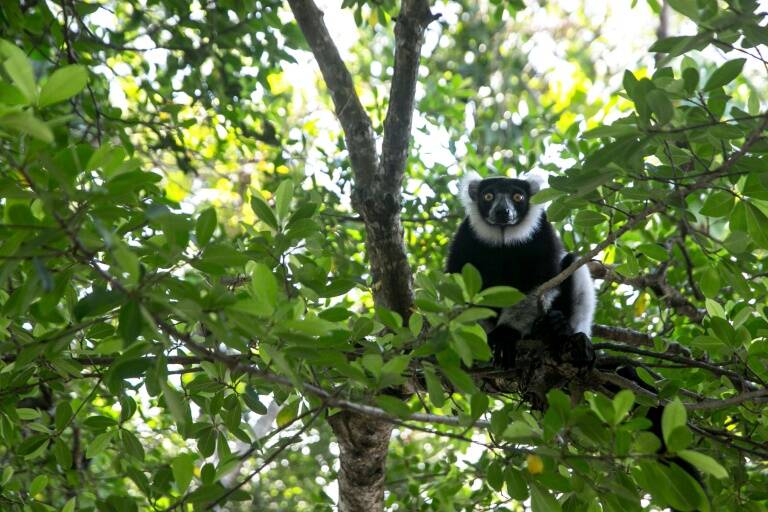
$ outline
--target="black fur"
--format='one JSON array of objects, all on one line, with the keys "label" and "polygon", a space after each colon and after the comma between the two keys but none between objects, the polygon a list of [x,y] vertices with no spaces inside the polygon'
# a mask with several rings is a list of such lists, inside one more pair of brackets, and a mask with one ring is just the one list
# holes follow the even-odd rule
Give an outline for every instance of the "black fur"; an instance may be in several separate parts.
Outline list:
[{"label": "black fur", "polygon": [[471,263],[481,274],[484,288],[495,286],[512,286],[524,293],[528,293],[541,284],[561,272],[560,257],[563,250],[562,244],[551,225],[546,218],[546,214],[542,213],[542,218],[536,231],[527,243],[505,246],[493,246],[482,241],[474,232],[467,218],[462,222],[454,238],[449,251],[446,271],[450,273],[460,273],[465,263]]},{"label": "black fur", "polygon": [[[468,215],[461,224],[450,246],[446,269],[450,273],[458,273],[469,262],[481,273],[483,288],[495,286],[512,286],[527,295],[573,262],[573,255],[562,256],[564,251],[562,243],[543,210],[531,207],[530,198],[539,190],[527,181],[507,178],[488,178],[469,184],[467,192],[484,224],[501,233],[506,229],[520,225],[526,220],[536,220],[528,235],[506,244],[488,242],[486,237],[478,235]],[[549,311],[535,323],[538,338],[550,344],[558,343],[573,347],[574,352],[583,351],[584,355],[574,358],[595,361],[589,338],[585,334],[575,333],[568,323],[572,313],[573,280],[570,276],[560,287],[560,292]],[[488,334],[488,341],[494,353],[494,360],[497,365],[508,368],[514,365],[516,342],[524,335],[534,334],[520,332],[512,326],[499,322]],[[528,219],[533,214],[539,219]]]}]

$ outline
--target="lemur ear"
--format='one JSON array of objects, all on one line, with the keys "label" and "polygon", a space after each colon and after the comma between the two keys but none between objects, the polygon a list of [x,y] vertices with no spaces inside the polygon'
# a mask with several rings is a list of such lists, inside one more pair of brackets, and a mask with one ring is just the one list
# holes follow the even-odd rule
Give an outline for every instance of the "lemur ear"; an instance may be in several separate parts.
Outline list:
[{"label": "lemur ear", "polygon": [[469,208],[470,205],[477,200],[479,185],[483,178],[475,171],[471,171],[463,176],[459,184],[459,191],[460,199],[465,208]]},{"label": "lemur ear", "polygon": [[467,184],[467,192],[469,196],[473,201],[477,201],[478,192],[480,181],[476,180],[472,181]]},{"label": "lemur ear", "polygon": [[528,183],[530,190],[530,194],[533,195],[539,192],[543,187],[546,183],[546,177],[540,174],[533,172],[523,175],[522,179]]}]

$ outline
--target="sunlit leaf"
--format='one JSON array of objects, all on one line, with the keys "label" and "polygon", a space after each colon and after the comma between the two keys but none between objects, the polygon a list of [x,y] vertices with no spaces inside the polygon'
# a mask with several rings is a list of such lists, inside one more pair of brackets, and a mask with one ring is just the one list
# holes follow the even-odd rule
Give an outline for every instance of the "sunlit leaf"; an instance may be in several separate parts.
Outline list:
[{"label": "sunlit leaf", "polygon": [[88,78],[88,73],[86,67],[79,65],[69,65],[58,69],[52,73],[41,89],[38,100],[38,106],[42,108],[47,106],[67,99],[77,94],[85,88]]}]

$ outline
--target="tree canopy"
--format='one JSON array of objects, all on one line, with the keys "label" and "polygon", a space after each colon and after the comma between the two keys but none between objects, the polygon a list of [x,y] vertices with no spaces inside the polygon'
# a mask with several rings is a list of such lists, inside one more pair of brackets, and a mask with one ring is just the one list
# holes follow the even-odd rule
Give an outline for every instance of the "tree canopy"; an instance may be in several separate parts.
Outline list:
[{"label": "tree canopy", "polygon": [[[768,27],[764,10],[756,0],[504,1],[349,0],[320,8],[313,1],[25,0],[0,3],[0,509],[9,511],[268,510],[504,510],[515,511],[764,510],[768,505],[768,266]],[[574,373],[542,364],[524,373],[495,368],[480,321],[523,298],[514,288],[484,288],[475,268],[447,276],[443,271],[448,242],[464,215],[455,191],[458,177],[471,170],[487,176],[546,171],[549,186],[535,197],[577,258],[549,287],[588,264],[599,292],[593,342],[599,354],[594,368]],[[650,432],[645,413],[652,406],[663,406],[662,439]],[[634,368],[646,387],[611,372],[618,364]],[[684,460],[700,473],[698,480],[669,460]],[[558,378],[544,387],[536,376],[545,370]]]}]

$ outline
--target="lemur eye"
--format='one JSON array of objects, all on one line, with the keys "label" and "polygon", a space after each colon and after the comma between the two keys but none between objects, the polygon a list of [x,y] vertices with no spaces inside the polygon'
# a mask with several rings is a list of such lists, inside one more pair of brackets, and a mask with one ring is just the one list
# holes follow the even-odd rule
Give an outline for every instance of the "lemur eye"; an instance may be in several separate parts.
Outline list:
[{"label": "lemur eye", "polygon": [[521,202],[525,199],[524,198],[523,194],[519,193],[515,193],[513,196],[513,200],[516,202]]},{"label": "lemur eye", "polygon": [[489,192],[488,192],[484,194],[483,198],[484,200],[489,202],[493,200],[494,198],[494,194]]}]

